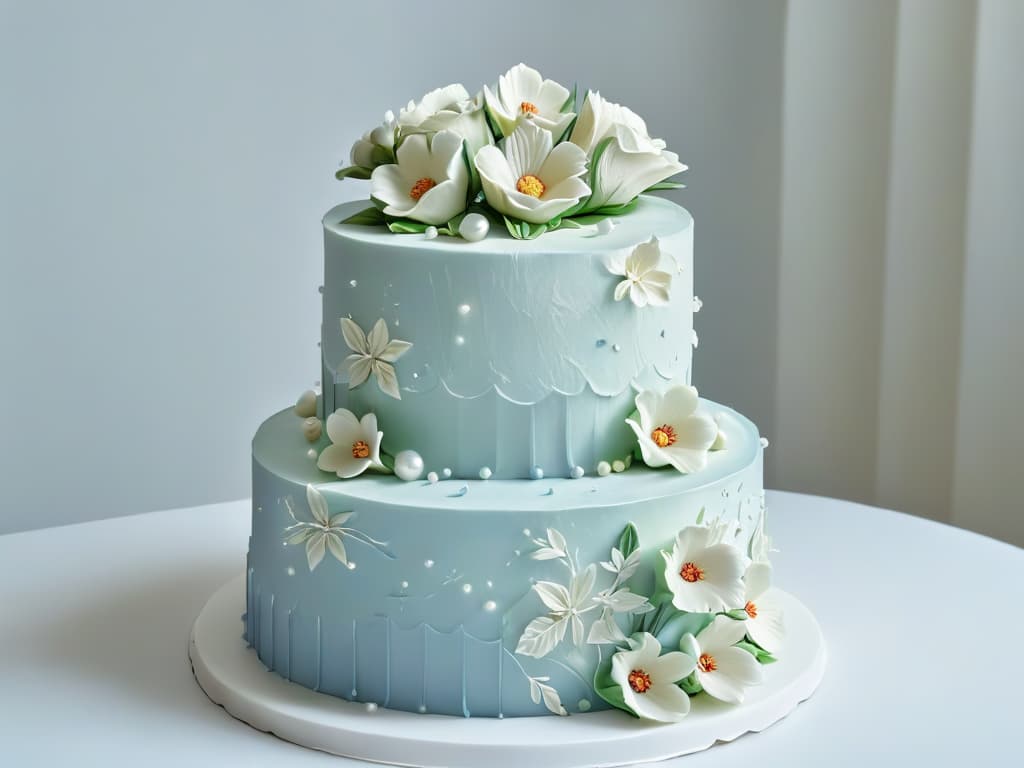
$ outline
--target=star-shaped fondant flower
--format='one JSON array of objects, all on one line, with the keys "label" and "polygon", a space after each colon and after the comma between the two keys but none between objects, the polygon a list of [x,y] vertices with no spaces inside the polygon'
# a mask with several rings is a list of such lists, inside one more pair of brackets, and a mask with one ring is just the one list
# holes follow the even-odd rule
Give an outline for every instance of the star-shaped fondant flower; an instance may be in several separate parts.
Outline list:
[{"label": "star-shaped fondant flower", "polygon": [[380,449],[383,433],[379,431],[376,415],[372,413],[365,414],[360,420],[348,409],[338,409],[326,419],[326,432],[332,444],[328,446],[320,453],[317,464],[321,470],[336,473],[339,478],[346,479],[358,476],[370,468],[376,471],[388,471],[380,457]]},{"label": "star-shaped fondant flower", "polygon": [[401,399],[397,377],[392,364],[413,346],[410,342],[398,340],[390,340],[387,325],[384,319],[379,319],[369,333],[365,334],[358,324],[346,317],[340,319],[342,333],[346,343],[353,352],[342,363],[347,369],[349,380],[349,389],[356,388],[365,382],[371,374],[375,377],[381,391],[396,399]]}]

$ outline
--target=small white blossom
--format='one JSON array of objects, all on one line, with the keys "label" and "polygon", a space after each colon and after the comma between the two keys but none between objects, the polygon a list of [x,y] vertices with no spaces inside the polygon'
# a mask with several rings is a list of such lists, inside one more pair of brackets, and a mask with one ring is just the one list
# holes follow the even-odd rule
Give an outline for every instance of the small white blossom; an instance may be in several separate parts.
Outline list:
[{"label": "small white blossom", "polygon": [[414,345],[402,340],[390,340],[386,322],[382,318],[377,321],[369,334],[365,334],[358,324],[343,316],[340,321],[343,338],[348,346],[354,352],[341,363],[347,368],[349,380],[349,390],[364,384],[371,374],[375,377],[381,390],[395,399],[401,399],[398,383],[393,364]]}]

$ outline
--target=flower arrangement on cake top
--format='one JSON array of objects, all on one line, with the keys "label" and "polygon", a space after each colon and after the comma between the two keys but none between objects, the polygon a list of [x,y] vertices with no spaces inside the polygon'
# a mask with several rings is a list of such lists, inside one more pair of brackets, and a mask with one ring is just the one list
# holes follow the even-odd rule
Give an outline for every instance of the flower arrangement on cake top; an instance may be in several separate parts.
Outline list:
[{"label": "flower arrangement on cake top", "polygon": [[433,90],[395,115],[389,111],[381,125],[365,133],[351,148],[351,164],[336,173],[337,178],[370,179],[372,206],[350,218],[347,223],[387,226],[394,233],[446,234],[476,240],[486,235],[491,220],[503,224],[514,238],[529,239],[558,228],[576,228],[631,211],[641,193],[683,186],[666,180],[687,169],[661,139],[652,138],[643,119],[624,106],[607,101],[597,91],[588,91],[580,104],[575,93],[522,63],[500,76],[496,87],[486,86],[474,97],[460,83]]}]

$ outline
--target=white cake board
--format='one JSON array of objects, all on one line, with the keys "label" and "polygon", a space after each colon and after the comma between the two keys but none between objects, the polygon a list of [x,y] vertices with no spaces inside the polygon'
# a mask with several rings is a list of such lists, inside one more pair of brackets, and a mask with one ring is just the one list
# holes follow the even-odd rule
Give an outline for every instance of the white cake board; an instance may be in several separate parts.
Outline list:
[{"label": "white cake board", "polygon": [[242,640],[240,617],[245,607],[244,574],[221,587],[210,599],[196,620],[191,635],[189,653],[197,681],[212,701],[224,707],[228,713],[258,729],[300,745],[359,760],[421,768],[523,768],[599,768],[652,762],[704,750],[718,742],[728,742],[748,732],[759,732],[786,716],[813,693],[825,673],[826,651],[820,628],[810,611],[793,596],[779,591],[787,623],[787,643],[779,661],[766,667],[764,683],[748,691],[746,701],[740,706],[727,706],[702,694],[693,698],[690,715],[678,724],[647,724],[617,710],[578,714],[567,717],[463,718],[378,709],[312,691],[268,671]]}]

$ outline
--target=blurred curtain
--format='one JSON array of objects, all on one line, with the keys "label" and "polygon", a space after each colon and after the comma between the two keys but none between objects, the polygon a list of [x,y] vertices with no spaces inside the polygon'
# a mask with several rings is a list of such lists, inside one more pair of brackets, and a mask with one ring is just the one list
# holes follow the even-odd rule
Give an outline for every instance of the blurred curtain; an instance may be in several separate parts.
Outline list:
[{"label": "blurred curtain", "polygon": [[768,480],[774,486],[861,500],[953,523],[1024,545],[1024,407],[1019,393],[1024,383],[1024,110],[1024,2],[1014,0],[908,0],[864,3],[791,0],[787,10],[784,79],[776,411]]}]

